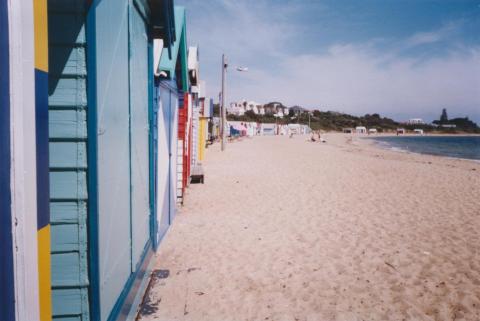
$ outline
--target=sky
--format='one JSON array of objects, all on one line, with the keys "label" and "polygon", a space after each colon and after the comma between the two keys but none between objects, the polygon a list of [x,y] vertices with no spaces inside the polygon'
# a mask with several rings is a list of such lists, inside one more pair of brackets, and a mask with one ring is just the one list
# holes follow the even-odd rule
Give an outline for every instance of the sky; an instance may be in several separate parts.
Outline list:
[{"label": "sky", "polygon": [[[207,94],[217,100],[221,82],[221,53],[227,56],[229,67],[227,75],[227,102],[245,99],[265,103],[278,100],[288,106],[299,105],[306,108],[337,111],[357,115],[377,113],[401,121],[419,117],[429,122],[440,117],[442,108],[446,108],[450,118],[467,116],[480,124],[480,0],[362,0],[176,0],[176,4],[187,8],[187,40],[190,45],[199,45],[200,75],[207,83]],[[236,66],[248,67],[248,72],[235,71]]]}]

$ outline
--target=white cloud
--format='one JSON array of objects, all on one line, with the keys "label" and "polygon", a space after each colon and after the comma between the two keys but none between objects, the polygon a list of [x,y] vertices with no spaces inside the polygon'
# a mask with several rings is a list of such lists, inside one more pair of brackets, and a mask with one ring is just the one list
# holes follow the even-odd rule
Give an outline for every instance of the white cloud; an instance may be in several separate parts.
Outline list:
[{"label": "white cloud", "polygon": [[438,42],[446,39],[453,33],[461,27],[462,21],[456,21],[454,22],[450,22],[444,25],[437,30],[426,32],[418,32],[414,34],[405,41],[406,47],[412,47],[426,44],[430,44]]},{"label": "white cloud", "polygon": [[436,43],[445,40],[459,28],[459,23],[446,24],[437,30],[417,33],[405,39],[398,39],[398,44],[389,48],[376,45],[375,39],[363,44],[334,44],[322,53],[293,55],[292,47],[296,46],[296,40],[302,36],[301,24],[295,23],[295,13],[299,6],[289,2],[277,5],[274,11],[265,0],[253,1],[215,0],[206,5],[203,1],[189,0],[189,40],[199,41],[201,65],[200,76],[207,80],[208,93],[212,97],[217,97],[220,86],[220,59],[223,52],[227,53],[233,65],[245,65],[249,67],[249,73],[228,72],[227,100],[250,99],[262,102],[281,101],[289,105],[296,104],[311,108],[331,109],[355,114],[380,113],[400,120],[406,118],[417,116],[430,120],[438,116],[442,108],[447,108],[451,116],[468,116],[480,122],[480,47],[466,48],[455,46],[455,51],[434,56],[422,56],[418,59],[402,55],[403,50],[426,44]]},{"label": "white cloud", "polygon": [[436,32],[419,32],[421,33],[417,33],[411,37],[407,40],[408,45],[415,46],[423,44],[428,44],[437,42],[442,39],[442,35],[440,33]]},{"label": "white cloud", "polygon": [[337,45],[331,47],[326,55],[307,55],[285,58],[282,63],[282,70],[274,73],[257,70],[251,71],[246,81],[231,88],[230,97],[249,97],[261,101],[279,100],[291,105],[298,104],[310,107],[317,107],[357,114],[374,113],[386,114],[400,119],[417,116],[433,119],[443,107],[448,108],[451,115],[463,116],[467,115],[480,120],[480,47],[467,52],[451,54],[447,56],[434,58],[420,62],[412,58],[392,57],[390,53],[384,54],[366,47],[351,45]]}]

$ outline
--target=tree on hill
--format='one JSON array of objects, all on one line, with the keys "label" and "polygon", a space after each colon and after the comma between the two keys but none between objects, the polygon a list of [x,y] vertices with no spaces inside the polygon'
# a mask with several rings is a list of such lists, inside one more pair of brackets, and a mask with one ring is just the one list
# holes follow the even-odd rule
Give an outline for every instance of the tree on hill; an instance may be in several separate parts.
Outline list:
[{"label": "tree on hill", "polygon": [[446,109],[444,108],[442,111],[442,113],[440,117],[440,123],[447,123],[448,121],[448,117]]}]

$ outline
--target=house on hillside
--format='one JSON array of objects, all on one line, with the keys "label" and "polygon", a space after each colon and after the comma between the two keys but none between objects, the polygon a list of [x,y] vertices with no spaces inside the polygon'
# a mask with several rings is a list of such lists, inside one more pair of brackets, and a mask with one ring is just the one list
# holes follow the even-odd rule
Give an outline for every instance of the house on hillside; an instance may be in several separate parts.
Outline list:
[{"label": "house on hillside", "polygon": [[422,125],[426,123],[422,120],[424,119],[418,118],[411,118],[413,119],[409,119],[406,123],[408,125]]},{"label": "house on hillside", "polygon": [[272,102],[274,103],[269,103],[264,105],[265,114],[270,114],[276,116],[274,117],[282,118],[288,115],[288,111],[289,111],[288,107],[287,107],[280,103]]},{"label": "house on hillside", "polygon": [[253,101],[243,100],[239,102],[232,102],[227,110],[229,114],[240,116],[244,116],[246,112],[251,111],[256,115],[273,115],[276,117],[282,118],[286,115],[288,115],[288,108],[279,103],[271,103],[264,105],[258,103]]},{"label": "house on hillside", "polygon": [[308,110],[299,106],[294,106],[289,108],[289,112],[291,111],[295,114],[293,115],[298,115]]},{"label": "house on hillside", "polygon": [[243,116],[247,111],[253,111],[253,113],[258,115],[262,115],[265,113],[262,105],[256,102],[252,101],[249,101],[243,100],[239,102],[234,102],[229,105],[231,106],[227,109],[227,113],[239,116]]}]

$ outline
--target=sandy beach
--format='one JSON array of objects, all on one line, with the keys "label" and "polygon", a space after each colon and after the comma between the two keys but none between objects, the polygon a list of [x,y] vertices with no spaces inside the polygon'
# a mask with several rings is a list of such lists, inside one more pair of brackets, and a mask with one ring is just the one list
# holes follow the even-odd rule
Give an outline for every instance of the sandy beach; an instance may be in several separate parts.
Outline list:
[{"label": "sandy beach", "polygon": [[480,163],[476,162],[382,150],[365,140],[341,134],[326,134],[327,144],[306,142],[306,136],[289,139],[283,136],[257,137],[228,144],[226,152],[221,154],[218,143],[208,148],[204,164],[205,185],[191,185],[187,190],[186,204],[179,211],[174,223],[159,247],[155,265],[156,272],[140,320],[189,320],[194,321],[267,320],[271,321],[352,320],[480,320]]}]

